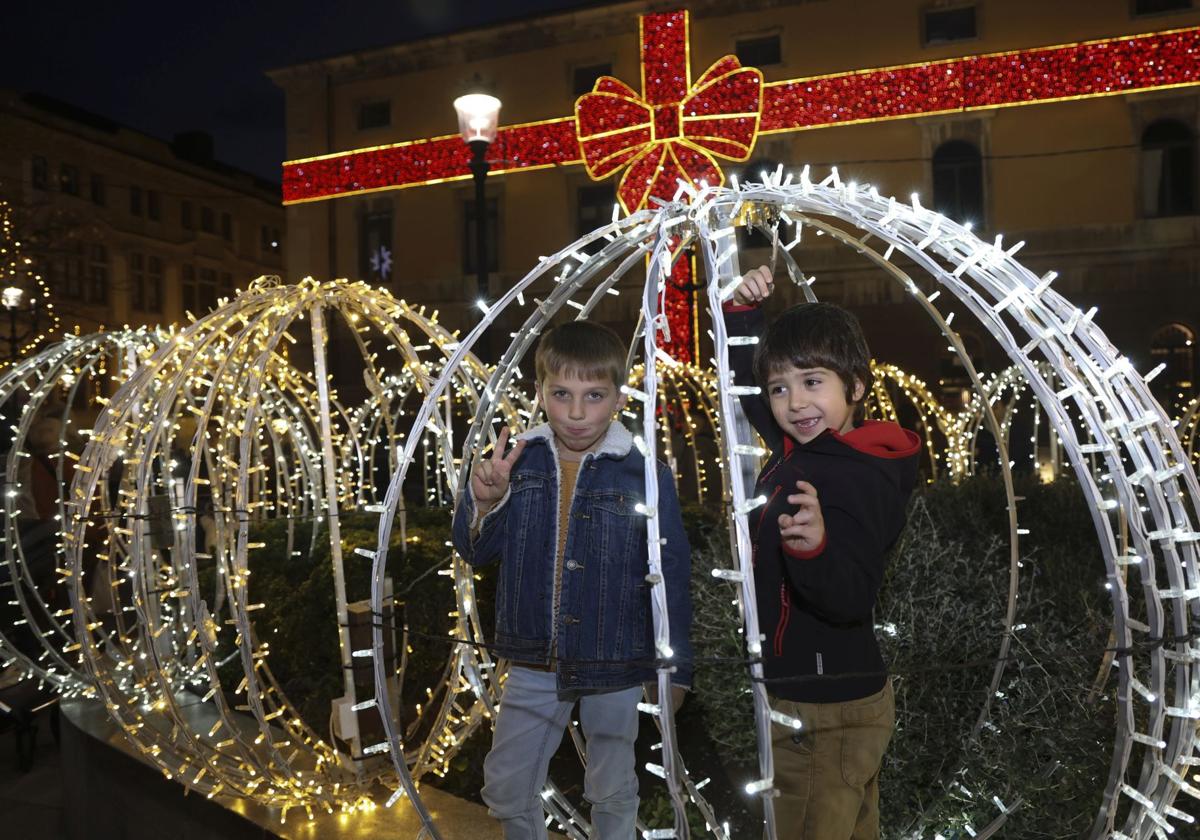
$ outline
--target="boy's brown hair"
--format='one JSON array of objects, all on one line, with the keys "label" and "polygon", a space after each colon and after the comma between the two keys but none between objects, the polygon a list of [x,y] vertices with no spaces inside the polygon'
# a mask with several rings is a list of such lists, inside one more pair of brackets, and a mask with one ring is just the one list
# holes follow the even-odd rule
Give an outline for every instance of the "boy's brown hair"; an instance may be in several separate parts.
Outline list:
[{"label": "boy's brown hair", "polygon": [[[871,392],[874,379],[870,364],[871,355],[859,321],[852,313],[835,304],[818,302],[798,304],[787,310],[770,323],[758,342],[754,356],[754,375],[759,385],[764,388],[772,373],[791,364],[800,369],[825,368],[837,374],[844,386],[847,403],[854,405],[854,423],[860,423],[865,415],[865,399]],[[864,389],[863,398],[856,402],[853,398],[855,378],[861,382]]]},{"label": "boy's brown hair", "polygon": [[601,324],[585,320],[577,320],[561,324],[551,329],[542,336],[535,354],[535,369],[537,382],[542,384],[549,375],[573,374],[581,380],[611,378],[616,388],[625,385],[628,379],[627,348],[615,331]]}]

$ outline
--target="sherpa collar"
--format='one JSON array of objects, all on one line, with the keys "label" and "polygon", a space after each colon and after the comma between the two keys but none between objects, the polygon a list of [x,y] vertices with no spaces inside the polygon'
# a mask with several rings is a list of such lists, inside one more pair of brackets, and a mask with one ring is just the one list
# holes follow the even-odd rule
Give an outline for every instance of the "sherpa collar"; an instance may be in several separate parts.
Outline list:
[{"label": "sherpa collar", "polygon": [[[612,421],[600,445],[592,454],[596,457],[606,455],[622,459],[628,455],[633,446],[633,436],[619,421]],[[547,422],[518,435],[516,439],[534,442],[543,442],[550,445],[557,454],[557,448],[554,443],[552,429]]]}]

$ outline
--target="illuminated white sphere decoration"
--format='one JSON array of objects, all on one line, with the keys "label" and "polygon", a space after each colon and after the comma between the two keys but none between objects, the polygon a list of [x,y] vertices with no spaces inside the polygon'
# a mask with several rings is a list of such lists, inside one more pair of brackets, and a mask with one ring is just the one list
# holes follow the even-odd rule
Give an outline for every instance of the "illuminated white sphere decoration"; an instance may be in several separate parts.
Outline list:
[{"label": "illuminated white sphere decoration", "polygon": [[[952,325],[955,316],[972,317],[990,333],[1020,371],[1058,437],[1090,507],[1110,589],[1116,645],[1131,652],[1120,659],[1116,692],[1119,716],[1108,781],[1090,835],[1146,839],[1186,821],[1174,802],[1180,793],[1197,796],[1183,775],[1196,760],[1195,722],[1200,716],[1200,651],[1191,636],[1200,583],[1197,555],[1199,485],[1170,420],[1152,399],[1145,380],[1105,337],[1091,318],[1052,289],[1053,273],[1039,278],[1014,259],[1023,243],[983,242],[963,226],[921,206],[916,196],[906,203],[840,179],[836,171],[816,184],[807,171],[784,177],[782,167],[762,182],[689,193],[690,204],[673,203],[614,222],[541,261],[488,309],[482,322],[465,337],[430,391],[411,428],[420,430],[432,419],[459,363],[501,313],[521,326],[493,374],[465,443],[459,486],[497,429],[496,402],[552,316],[587,317],[621,281],[640,297],[642,323],[653,326],[640,337],[640,360],[656,358],[663,327],[661,292],[672,260],[667,245],[673,235],[698,246],[704,263],[709,316],[731,296],[740,278],[736,229],[751,219],[775,238],[788,275],[813,300],[819,287],[795,263],[804,236],[824,235],[852,250],[892,278],[943,332],[962,361],[976,393],[984,387]],[[727,335],[719,313],[712,321],[726,475],[729,482],[737,562],[722,575],[737,583],[749,657],[757,656],[760,629],[756,615],[747,518],[764,500],[747,497],[752,473],[743,462],[760,457],[739,417],[738,394],[754,392],[754,383],[731,381],[726,348],[749,338]],[[682,768],[669,708],[649,708],[663,732],[661,771],[676,809],[676,827],[651,826],[654,837],[681,835],[685,795],[699,804],[714,836],[725,835]],[[388,540],[405,472],[413,465],[418,435],[409,434],[402,460],[384,499],[373,569],[372,608],[382,611]],[[776,836],[771,798],[774,769],[769,740],[771,715],[764,686],[756,680],[753,695],[762,776],[746,788],[762,797],[768,836]],[[376,703],[383,709],[387,738],[377,747],[402,771],[406,747],[387,695],[382,630],[375,630]],[[980,725],[985,722],[1010,641],[1017,580],[1017,503],[1005,475],[1012,550],[1008,621],[1002,632],[992,691],[981,699]],[[666,615],[656,519],[647,520],[656,642],[666,665],[672,638]],[[571,837],[584,837],[584,819],[551,782],[544,796],[548,811]],[[630,409],[642,415],[642,428],[653,429],[660,379],[651,364],[641,388],[633,389]],[[488,706],[495,702],[500,683],[485,665],[464,668],[464,679]],[[472,571],[456,560],[456,585],[464,617],[475,609]],[[1004,823],[1011,808],[996,796],[992,821],[969,831],[985,837]],[[645,507],[652,514],[657,501],[656,472],[646,468]],[[1129,522],[1131,543],[1123,552],[1118,534],[1120,512]],[[659,451],[654,434],[639,441],[651,464]],[[915,281],[893,256],[921,270],[921,283]],[[659,693],[667,691],[669,672],[659,669]],[[983,419],[1001,441],[991,411]],[[648,282],[638,282],[648,255]],[[752,677],[762,678],[761,665],[751,665]],[[1053,368],[1053,384],[1042,365]]]}]

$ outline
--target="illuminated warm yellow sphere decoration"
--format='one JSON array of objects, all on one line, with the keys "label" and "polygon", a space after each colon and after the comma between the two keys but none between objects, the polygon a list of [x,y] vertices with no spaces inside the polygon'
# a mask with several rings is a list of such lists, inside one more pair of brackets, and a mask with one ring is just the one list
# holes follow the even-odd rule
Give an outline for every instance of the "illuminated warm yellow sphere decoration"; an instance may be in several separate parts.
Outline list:
[{"label": "illuminated warm yellow sphere decoration", "polygon": [[[18,320],[23,321],[30,316],[26,313],[36,311],[37,329],[31,329],[17,340],[16,354],[17,359],[54,337],[58,330],[60,322],[44,278],[37,270],[33,259],[29,257],[18,232],[13,207],[7,202],[0,199],[0,289],[4,290],[7,305],[8,289],[20,290],[19,298],[13,301],[22,311]],[[10,358],[6,363],[11,364],[16,360]]]},{"label": "illuminated warm yellow sphere decoration", "polygon": [[[720,446],[719,400],[715,375],[711,371],[692,365],[677,362],[664,355],[656,361],[660,403],[656,419],[656,429],[661,448],[661,458],[667,462],[676,477],[680,497],[702,502],[719,503],[726,495],[720,463]],[[629,385],[634,388],[643,387],[644,365],[636,365],[631,372]],[[637,423],[639,418],[634,412],[626,411],[627,418]]]},{"label": "illuminated warm yellow sphere decoration", "polygon": [[[959,415],[958,443],[965,460],[967,474],[974,474],[978,468],[996,465],[977,464],[978,438],[989,412],[999,431],[1001,449],[1011,460],[1019,456],[1030,463],[1009,463],[1015,469],[1029,468],[1047,482],[1054,480],[1068,465],[1062,441],[1049,421],[1024,372],[1017,366],[1011,366],[990,377],[984,384],[982,391],[974,393]],[[1038,368],[1041,377],[1057,390],[1061,382],[1052,365],[1042,362]],[[1017,427],[1025,439],[1017,440],[1012,436]],[[1018,417],[1029,417],[1027,422],[1018,423]]]},{"label": "illuminated warm yellow sphere decoration", "polygon": [[167,336],[162,332],[143,329],[68,337],[0,371],[0,405],[12,419],[10,444],[4,463],[4,516],[2,541],[7,575],[0,585],[7,616],[0,628],[0,666],[21,668],[26,678],[36,680],[66,695],[91,692],[89,680],[79,669],[78,655],[65,652],[75,642],[67,593],[62,581],[63,549],[61,522],[65,521],[66,492],[94,419],[107,400]]},{"label": "illuminated warm yellow sphere decoration", "polygon": [[923,439],[929,480],[937,479],[943,469],[952,477],[962,476],[965,467],[963,453],[957,448],[959,420],[957,416],[944,407],[922,380],[896,366],[872,361],[872,370],[875,376],[872,389],[866,400],[867,416],[908,425],[898,412],[898,403],[902,402],[912,407],[916,421],[916,430]]},{"label": "illuminated warm yellow sphere decoration", "polygon": [[1189,456],[1196,467],[1200,469],[1200,426],[1200,396],[1196,396],[1183,408],[1178,425],[1180,438],[1184,445]]},{"label": "illuminated warm yellow sphere decoration", "polygon": [[[271,643],[256,628],[253,574],[256,554],[266,547],[254,537],[254,523],[286,518],[286,551],[327,539],[338,615],[327,631],[338,639],[345,707],[364,712],[353,678],[359,654],[352,650],[344,567],[364,560],[342,545],[340,518],[352,510],[372,510],[372,451],[398,449],[398,422],[360,423],[331,384],[334,370],[365,386],[365,401],[385,395],[386,377],[402,371],[414,393],[425,394],[458,340],[431,315],[366,284],[343,281],[286,285],[264,277],[239,296],[176,335],[130,376],[99,417],[70,491],[65,572],[71,580],[75,646],[96,691],[132,743],[167,776],[207,795],[223,794],[251,798],[286,813],[292,807],[348,811],[367,800],[377,782],[414,794],[414,806],[423,811],[406,767],[397,775],[385,757],[375,755],[355,732],[341,732],[346,749],[304,720],[271,673]],[[435,685],[420,717],[431,740],[449,729],[468,732],[480,715],[447,714],[458,695]],[[473,361],[455,367],[453,400],[477,401],[485,370]],[[452,436],[438,416],[428,424],[443,474],[454,474]],[[388,675],[391,692],[402,678],[401,666]],[[299,359],[311,359],[311,374],[300,371]]]}]

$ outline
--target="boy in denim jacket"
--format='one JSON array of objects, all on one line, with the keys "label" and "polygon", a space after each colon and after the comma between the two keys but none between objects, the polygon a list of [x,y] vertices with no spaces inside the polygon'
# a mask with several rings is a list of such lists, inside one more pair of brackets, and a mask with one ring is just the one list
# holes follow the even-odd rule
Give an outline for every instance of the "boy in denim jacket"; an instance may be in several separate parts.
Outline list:
[{"label": "boy in denim jacket", "polygon": [[[644,460],[627,429],[613,417],[625,404],[626,348],[614,332],[596,323],[574,320],[545,333],[536,352],[537,389],[549,422],[522,434],[507,455],[508,429],[502,430],[492,455],[480,459],[454,513],[454,545],[467,562],[477,566],[499,561],[494,650],[511,664],[501,700],[490,752],[485,759],[482,797],[501,824],[506,840],[547,837],[541,796],[550,760],[559,745],[576,700],[587,745],[584,796],[591,803],[592,837],[626,840],[634,835],[638,798],[634,750],[642,684],[656,678],[645,515],[634,509],[644,496]],[[666,465],[657,464],[662,570],[668,597],[668,616],[675,668],[672,700],[677,706],[691,680],[689,550],[673,478]]]},{"label": "boy in denim jacket", "polygon": [[724,314],[729,336],[758,336],[757,345],[732,345],[729,352],[736,384],[757,382],[763,393],[740,398],[747,417],[771,451],[754,489],[769,500],[750,516],[757,608],[763,635],[763,667],[773,709],[801,722],[801,729],[772,723],[778,835],[809,840],[872,840],[879,837],[878,772],[895,723],[892,686],[874,634],[873,612],[887,554],[905,524],[906,505],[915,480],[921,439],[891,422],[864,420],[862,402],[872,383],[869,350],[857,319],[846,310],[828,303],[804,303],[790,308],[766,325],[759,304],[774,291],[770,270],[762,266],[747,273]]}]

